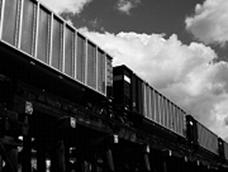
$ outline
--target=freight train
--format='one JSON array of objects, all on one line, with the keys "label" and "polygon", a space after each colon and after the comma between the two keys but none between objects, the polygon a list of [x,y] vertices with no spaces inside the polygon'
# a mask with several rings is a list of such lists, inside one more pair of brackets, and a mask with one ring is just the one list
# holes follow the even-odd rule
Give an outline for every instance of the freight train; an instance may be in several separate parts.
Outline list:
[{"label": "freight train", "polygon": [[112,68],[112,57],[90,40],[81,34],[61,17],[54,13],[37,0],[0,0],[0,50],[1,54],[0,73],[0,171],[9,171],[13,172],[20,171],[27,172],[36,171],[43,172],[48,170],[61,172],[70,171],[90,172],[155,171],[218,171],[222,172],[228,169],[228,144],[208,129],[177,105],[160,93],[149,84],[135,74],[131,69],[124,65]]},{"label": "freight train", "polygon": [[225,155],[225,159],[228,160],[226,146],[227,148],[227,143],[203,125],[198,121],[191,115],[186,113],[184,110],[160,93],[146,82],[144,81],[125,65],[115,67],[113,72],[114,76],[114,82],[113,86],[114,90],[114,99],[115,105],[118,109],[122,109],[122,111],[126,111],[131,114],[137,115],[152,121],[157,124],[183,138],[190,144],[197,145],[204,150],[214,154],[221,157]]}]

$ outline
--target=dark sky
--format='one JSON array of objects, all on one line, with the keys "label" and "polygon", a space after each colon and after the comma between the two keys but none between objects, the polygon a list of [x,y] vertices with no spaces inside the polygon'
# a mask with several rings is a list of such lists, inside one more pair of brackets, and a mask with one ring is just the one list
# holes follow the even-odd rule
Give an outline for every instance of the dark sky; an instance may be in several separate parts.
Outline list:
[{"label": "dark sky", "polygon": [[181,41],[187,43],[192,40],[192,36],[185,30],[185,23],[184,23],[186,16],[193,14],[195,7],[196,3],[202,3],[204,0],[142,0],[140,4],[135,8],[132,9],[130,15],[125,14],[120,12],[116,9],[116,0],[96,0],[91,3],[87,5],[81,13],[73,17],[73,21],[77,27],[87,27],[91,30],[99,31],[101,32],[104,30],[113,33],[117,33],[122,31],[127,32],[131,31],[139,33],[145,33],[149,34],[154,33],[164,33],[168,36],[174,33],[176,33]]}]

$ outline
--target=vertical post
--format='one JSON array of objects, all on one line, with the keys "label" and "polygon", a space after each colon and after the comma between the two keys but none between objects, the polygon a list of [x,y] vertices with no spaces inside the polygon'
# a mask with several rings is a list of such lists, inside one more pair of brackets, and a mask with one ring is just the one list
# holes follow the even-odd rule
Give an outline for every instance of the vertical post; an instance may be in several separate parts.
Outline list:
[{"label": "vertical post", "polygon": [[34,26],[36,26],[35,30],[34,41],[35,42],[34,45],[34,57],[37,58],[38,50],[38,45],[39,41],[38,43],[39,33],[39,22],[40,18],[39,20],[40,16],[40,3],[38,0],[37,4],[36,19],[36,25]]},{"label": "vertical post", "polygon": [[43,146],[42,140],[38,139],[37,142],[37,171],[42,172],[46,172],[46,164],[45,159],[46,161],[45,157],[44,144]]},{"label": "vertical post", "polygon": [[114,162],[113,157],[112,150],[111,149],[107,149],[106,156],[107,154],[107,158],[108,166],[110,172],[114,172],[115,170]]},{"label": "vertical post", "polygon": [[107,80],[108,74],[107,69],[108,69],[107,65],[108,59],[106,58],[108,58],[106,53],[105,58],[105,93],[103,94],[107,95],[107,84],[108,80],[107,82],[108,78]]},{"label": "vertical post", "polygon": [[96,47],[96,90],[99,91],[99,85],[98,87],[99,83],[99,79],[98,66],[99,68],[98,63],[99,62],[98,55],[98,47]]},{"label": "vertical post", "polygon": [[58,140],[52,153],[51,154],[51,172],[64,172],[66,171],[65,160],[65,146],[63,140]]},{"label": "vertical post", "polygon": [[52,60],[53,46],[52,47],[53,43],[53,27],[54,17],[53,13],[51,13],[51,17],[50,28],[50,46],[49,53],[49,57],[48,61],[49,59],[48,63],[51,67],[52,64]]},{"label": "vertical post", "polygon": [[18,26],[19,28],[18,31],[19,29],[18,33],[19,31],[18,36],[17,45],[16,46],[20,49],[21,48],[21,44],[22,30],[23,18],[23,14],[24,0],[19,1],[21,2],[20,5],[19,9],[20,7],[19,14],[17,15],[21,16],[19,18],[19,26]]},{"label": "vertical post", "polygon": [[1,10],[1,12],[0,16],[1,14],[0,19],[0,39],[2,39],[3,25],[4,16],[5,6],[5,0],[1,0],[1,8],[0,6]]},{"label": "vertical post", "polygon": [[17,154],[18,156],[17,148],[15,146],[9,145],[4,146],[3,144],[0,144],[0,151],[3,155],[5,159],[4,158],[5,162],[5,164],[3,167],[3,160],[1,156],[0,159],[1,157],[0,162],[0,171],[3,170],[9,172],[7,171],[12,172],[17,172],[18,169],[17,168],[18,163],[17,160]]},{"label": "vertical post", "polygon": [[70,160],[69,162],[70,158],[70,154],[69,152],[70,150],[70,146],[69,148],[68,144],[65,143],[65,171],[67,172],[71,170],[70,167]]},{"label": "vertical post", "polygon": [[87,82],[88,76],[87,77],[88,73],[88,39],[85,38],[85,72],[84,70],[85,74],[85,82],[84,82],[87,86],[88,84],[88,80]]},{"label": "vertical post", "polygon": [[29,135],[25,136],[24,135],[23,142],[23,151],[22,166],[22,172],[31,172],[31,139]]},{"label": "vertical post", "polygon": [[18,161],[18,152],[16,147],[12,147],[8,152],[8,155],[12,162],[12,168],[14,171],[15,172],[19,169],[17,169]]},{"label": "vertical post", "polygon": [[3,160],[1,154],[0,156],[0,172],[2,172],[3,168],[2,170],[2,166]]},{"label": "vertical post", "polygon": [[150,172],[151,170],[151,168],[148,154],[146,152],[144,155],[144,159],[145,163],[146,171]]},{"label": "vertical post", "polygon": [[66,44],[66,39],[65,41],[66,37],[66,24],[64,21],[62,28],[62,63],[61,61],[62,65],[62,72],[65,73],[66,73],[65,68],[65,52],[68,51],[64,48],[66,48],[65,42]]},{"label": "vertical post", "polygon": [[75,35],[74,40],[74,50],[73,48],[74,52],[74,57],[73,55],[74,61],[74,66],[75,64],[74,73],[74,77],[77,81],[77,46],[78,42],[77,44],[78,35],[76,30],[74,34]]},{"label": "vertical post", "polygon": [[163,172],[168,172],[167,163],[167,161],[165,160],[163,160]]},{"label": "vertical post", "polygon": [[32,115],[33,111],[32,103],[30,102],[26,102],[25,105],[25,116],[24,123],[25,127],[23,132],[23,140],[22,161],[22,172],[31,172],[31,151],[32,147],[31,143],[30,128],[30,116],[28,115]]}]

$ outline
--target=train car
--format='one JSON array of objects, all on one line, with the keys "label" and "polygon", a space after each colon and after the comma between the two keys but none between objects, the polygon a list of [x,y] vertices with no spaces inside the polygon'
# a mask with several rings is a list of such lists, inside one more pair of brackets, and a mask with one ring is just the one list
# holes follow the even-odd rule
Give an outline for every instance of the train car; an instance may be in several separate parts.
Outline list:
[{"label": "train car", "polygon": [[[216,134],[211,131],[198,121],[191,116],[192,115],[187,115],[186,119],[187,123],[187,136],[189,143],[200,146],[202,148],[207,151],[212,153],[220,157],[222,146],[219,145],[221,141],[220,140],[220,139]],[[223,149],[222,151],[224,151]]]},{"label": "train car", "polygon": [[77,82],[106,97],[112,85],[112,58],[100,48],[81,34],[71,25],[59,16],[52,12],[38,1],[30,0],[0,0],[0,42],[5,45],[7,45],[16,49],[20,52],[27,56],[28,60],[31,60],[33,64],[36,63],[44,65],[50,69],[58,72],[61,76]]},{"label": "train car", "polygon": [[117,105],[123,109],[128,110],[144,117],[170,130],[183,137],[187,136],[186,135],[186,131],[185,112],[171,101],[152,87],[146,82],[144,81],[125,65],[114,67],[114,73],[113,71],[114,78],[114,82],[113,86],[114,92],[114,100]]},{"label": "train car", "polygon": [[219,155],[219,149],[218,136],[211,131],[200,123],[200,122],[197,121],[197,128],[198,140],[198,144],[205,149],[217,155]]},{"label": "train car", "polygon": [[228,160],[228,143],[224,141],[224,156],[226,160],[227,162]]},{"label": "train car", "polygon": [[[105,141],[95,141],[107,135],[107,124],[97,117],[98,115],[104,118],[109,116],[102,115],[109,113],[104,109],[112,89],[112,58],[99,47],[80,33],[73,26],[69,24],[38,1],[34,0],[0,0],[0,50],[1,54],[0,73],[0,171],[31,171],[32,168],[37,171],[47,171],[46,162],[51,162],[51,171],[72,171],[63,169],[69,167],[70,157],[66,154],[64,155],[65,150],[73,150],[76,146],[79,151],[83,150],[84,157],[80,157],[78,151],[74,158],[79,158],[82,164],[87,163],[81,172],[92,167],[89,171],[102,171],[109,171],[102,169],[107,169],[106,147],[98,148]],[[97,163],[98,158],[102,163]],[[94,127],[98,130],[90,129]],[[36,165],[32,162],[37,161]],[[91,150],[92,147],[97,150]],[[83,141],[83,145],[79,144]],[[20,150],[16,149],[20,146]]]}]

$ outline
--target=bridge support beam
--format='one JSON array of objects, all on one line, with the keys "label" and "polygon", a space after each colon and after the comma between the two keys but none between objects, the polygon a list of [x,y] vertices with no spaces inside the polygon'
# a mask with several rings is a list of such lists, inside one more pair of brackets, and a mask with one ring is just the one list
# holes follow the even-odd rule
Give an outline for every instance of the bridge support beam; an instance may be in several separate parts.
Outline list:
[{"label": "bridge support beam", "polygon": [[46,172],[46,165],[45,150],[44,145],[41,140],[38,140],[37,143],[37,171],[42,172]]},{"label": "bridge support beam", "polygon": [[31,172],[31,137],[29,136],[24,136],[23,139],[23,148],[22,155],[23,153],[22,160],[22,172]]},{"label": "bridge support beam", "polygon": [[56,144],[53,151],[51,153],[51,172],[57,172],[55,171],[61,172],[65,172],[66,170],[65,161],[66,163],[65,158],[65,146],[63,140],[58,140],[56,143]]},{"label": "bridge support beam", "polygon": [[168,172],[168,165],[166,160],[163,160],[163,172]]},{"label": "bridge support beam", "polygon": [[146,171],[150,172],[151,171],[151,167],[150,163],[149,156],[146,152],[144,155],[145,167]]},{"label": "bridge support beam", "polygon": [[110,172],[114,172],[115,170],[114,162],[113,157],[112,151],[109,147],[106,152],[107,157],[108,167],[110,171]]},{"label": "bridge support beam", "polygon": [[0,171],[2,171],[2,166],[3,160],[1,154],[0,156]]}]

